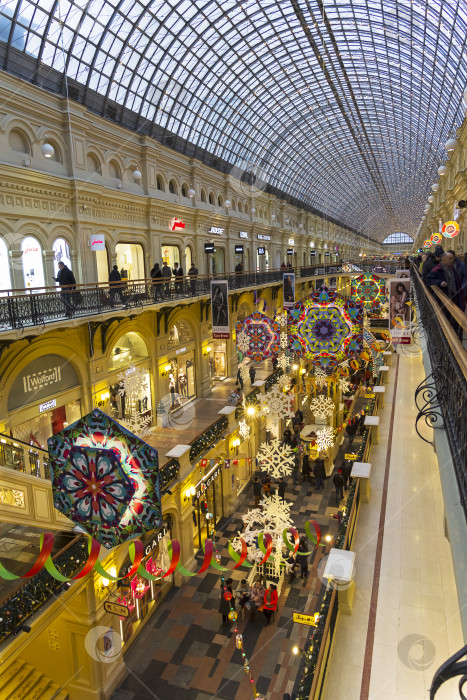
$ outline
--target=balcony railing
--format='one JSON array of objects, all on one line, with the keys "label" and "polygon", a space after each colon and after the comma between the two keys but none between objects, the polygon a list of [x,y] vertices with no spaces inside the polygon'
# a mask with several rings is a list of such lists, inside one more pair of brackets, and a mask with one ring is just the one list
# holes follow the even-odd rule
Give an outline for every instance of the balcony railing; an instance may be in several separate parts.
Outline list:
[{"label": "balcony railing", "polygon": [[[355,263],[317,265],[275,270],[212,275],[197,275],[195,279],[188,276],[178,279],[173,277],[168,281],[159,278],[156,282],[150,279],[123,282],[77,285],[73,288],[53,288],[6,290],[0,291],[0,333],[13,330],[42,325],[71,318],[83,318],[123,310],[140,309],[145,307],[165,305],[169,302],[200,297],[209,294],[211,281],[217,279],[228,280],[230,291],[245,289],[281,282],[284,271],[294,271],[297,278],[322,277],[350,272],[367,271],[393,274],[399,263],[384,261],[368,261]],[[350,265],[357,269],[348,269]]]},{"label": "balcony railing", "polygon": [[0,466],[12,469],[19,472],[42,478],[50,479],[49,456],[47,451],[30,444],[12,438],[6,434],[0,433]]}]

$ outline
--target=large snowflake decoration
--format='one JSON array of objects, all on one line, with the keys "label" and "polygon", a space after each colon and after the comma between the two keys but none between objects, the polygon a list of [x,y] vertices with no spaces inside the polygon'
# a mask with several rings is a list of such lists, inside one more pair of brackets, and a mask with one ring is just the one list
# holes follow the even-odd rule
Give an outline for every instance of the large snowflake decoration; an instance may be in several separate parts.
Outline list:
[{"label": "large snowflake decoration", "polygon": [[152,433],[152,413],[146,416],[138,411],[136,405],[132,407],[129,418],[121,421],[122,424],[125,428],[139,437],[145,437]]},{"label": "large snowflake decoration", "polygon": [[318,367],[318,368],[315,369],[314,376],[316,384],[318,388],[322,388],[326,386],[327,384],[327,373],[322,369]]},{"label": "large snowflake decoration", "polygon": [[358,355],[361,351],[363,342],[362,337],[363,307],[346,297],[342,297],[335,291],[330,291],[325,287],[321,287],[318,291],[293,305],[289,310],[289,348],[297,354],[311,360],[316,365],[324,369],[334,367],[344,360]]},{"label": "large snowflake decoration", "polygon": [[293,407],[294,397],[286,394],[275,384],[267,393],[260,398],[260,410],[263,415],[267,415],[273,422],[275,425],[281,418],[290,418],[293,412]]},{"label": "large snowflake decoration", "polygon": [[290,510],[293,503],[284,501],[282,499],[277,493],[270,496],[264,496],[260,502],[260,506],[262,510],[263,521],[266,528],[272,525],[275,529],[286,528],[290,526],[291,520]]},{"label": "large snowflake decoration", "polygon": [[249,376],[249,371],[248,366],[244,365],[243,364],[240,368],[240,375],[244,383],[245,382],[246,382]]},{"label": "large snowflake decoration", "polygon": [[281,389],[288,390],[290,387],[291,383],[291,379],[288,374],[284,374],[279,377],[277,384]]},{"label": "large snowflake decoration", "polygon": [[238,321],[236,325],[236,330],[237,336],[245,334],[249,341],[248,346],[245,346],[243,353],[257,361],[261,361],[272,357],[278,353],[280,349],[280,327],[279,323],[260,312],[256,311],[242,321]]},{"label": "large snowflake decoration", "polygon": [[282,349],[287,349],[288,345],[288,336],[286,332],[282,331],[280,334],[280,345]]},{"label": "large snowflake decoration", "polygon": [[273,478],[277,478],[288,475],[292,472],[294,460],[294,456],[292,451],[289,447],[282,444],[278,438],[274,438],[268,443],[262,443],[257,454],[257,458],[262,470],[268,472]]},{"label": "large snowflake decoration", "polygon": [[246,353],[249,348],[250,344],[250,340],[248,336],[245,332],[241,332],[236,334],[236,342],[238,350],[243,353]]},{"label": "large snowflake decoration", "polygon": [[349,393],[351,385],[349,379],[346,377],[341,377],[338,382],[341,390],[343,394]]},{"label": "large snowflake decoration", "polygon": [[240,436],[244,439],[246,439],[249,437],[251,430],[246,421],[247,420],[241,420],[239,423],[239,432]]},{"label": "large snowflake decoration", "polygon": [[366,310],[369,311],[377,309],[385,299],[386,295],[386,287],[385,280],[374,274],[365,273],[351,280],[351,298],[363,305]]},{"label": "large snowflake decoration", "polygon": [[326,450],[334,445],[335,437],[335,432],[333,428],[327,426],[317,432],[316,444],[319,450]]},{"label": "large snowflake decoration", "polygon": [[118,392],[120,396],[134,397],[139,396],[143,391],[147,391],[147,380],[142,368],[131,365],[128,369],[118,374],[119,386]]},{"label": "large snowflake decoration", "polygon": [[278,368],[282,369],[285,372],[287,368],[290,364],[290,360],[285,353],[282,353],[278,358]]},{"label": "large snowflake decoration", "polygon": [[315,417],[322,418],[326,418],[333,415],[335,408],[334,402],[330,398],[322,394],[314,398],[310,402],[310,410]]}]

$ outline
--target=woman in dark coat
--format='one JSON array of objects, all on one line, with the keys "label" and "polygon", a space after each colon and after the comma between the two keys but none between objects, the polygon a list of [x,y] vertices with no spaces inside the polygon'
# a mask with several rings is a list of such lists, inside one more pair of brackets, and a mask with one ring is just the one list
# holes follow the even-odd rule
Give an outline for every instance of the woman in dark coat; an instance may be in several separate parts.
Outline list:
[{"label": "woman in dark coat", "polygon": [[310,467],[309,456],[306,454],[304,454],[302,462],[302,471],[303,479],[310,479],[311,468]]}]

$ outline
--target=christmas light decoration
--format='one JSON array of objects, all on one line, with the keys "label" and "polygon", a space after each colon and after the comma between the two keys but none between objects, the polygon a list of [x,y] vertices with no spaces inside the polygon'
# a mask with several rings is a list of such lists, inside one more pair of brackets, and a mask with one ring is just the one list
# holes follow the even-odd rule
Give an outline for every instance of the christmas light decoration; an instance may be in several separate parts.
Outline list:
[{"label": "christmas light decoration", "polygon": [[326,450],[334,445],[335,437],[335,433],[334,429],[326,425],[324,428],[317,432],[316,444],[320,451],[322,450]]},{"label": "christmas light decoration", "polygon": [[332,399],[322,394],[310,400],[310,410],[312,414],[316,417],[324,419],[333,415],[335,408],[334,403]]},{"label": "christmas light decoration", "polygon": [[239,423],[239,432],[240,436],[244,439],[246,439],[250,436],[251,429],[248,425],[246,420],[242,419]]},{"label": "christmas light decoration", "polygon": [[274,438],[268,443],[262,443],[258,451],[257,456],[258,463],[263,471],[268,472],[273,478],[277,478],[288,475],[292,472],[294,457],[292,450],[287,446],[282,444],[278,438]]},{"label": "christmas light decoration", "polygon": [[351,285],[351,296],[354,301],[363,305],[365,309],[369,311],[377,309],[386,298],[386,285],[385,280],[376,275],[368,273],[365,273],[356,278],[352,278]]},{"label": "christmas light decoration", "polygon": [[292,416],[293,412],[294,397],[286,394],[283,391],[280,387],[275,386],[261,397],[259,402],[261,414],[269,417],[274,424],[277,424],[280,419],[289,418]]},{"label": "christmas light decoration", "polygon": [[242,321],[237,322],[236,329],[237,336],[240,334],[244,334],[248,337],[249,341],[248,347],[243,351],[245,355],[257,361],[261,361],[272,357],[278,353],[280,349],[280,324],[272,319],[256,310],[253,314],[247,317]]}]

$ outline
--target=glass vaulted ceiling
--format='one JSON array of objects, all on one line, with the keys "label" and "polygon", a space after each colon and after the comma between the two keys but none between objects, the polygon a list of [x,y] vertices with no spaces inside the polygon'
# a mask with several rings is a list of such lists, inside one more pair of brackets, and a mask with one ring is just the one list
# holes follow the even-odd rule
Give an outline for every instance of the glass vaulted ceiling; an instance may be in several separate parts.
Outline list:
[{"label": "glass vaulted ceiling", "polygon": [[93,90],[137,113],[140,121],[151,120],[161,128],[236,166],[234,172],[252,171],[272,185],[342,222],[381,240],[394,231],[414,233],[443,153],[443,143],[463,119],[462,93],[466,85],[467,0],[246,0],[240,3],[229,0],[166,1],[121,0],[7,0],[0,3],[0,39]]}]

